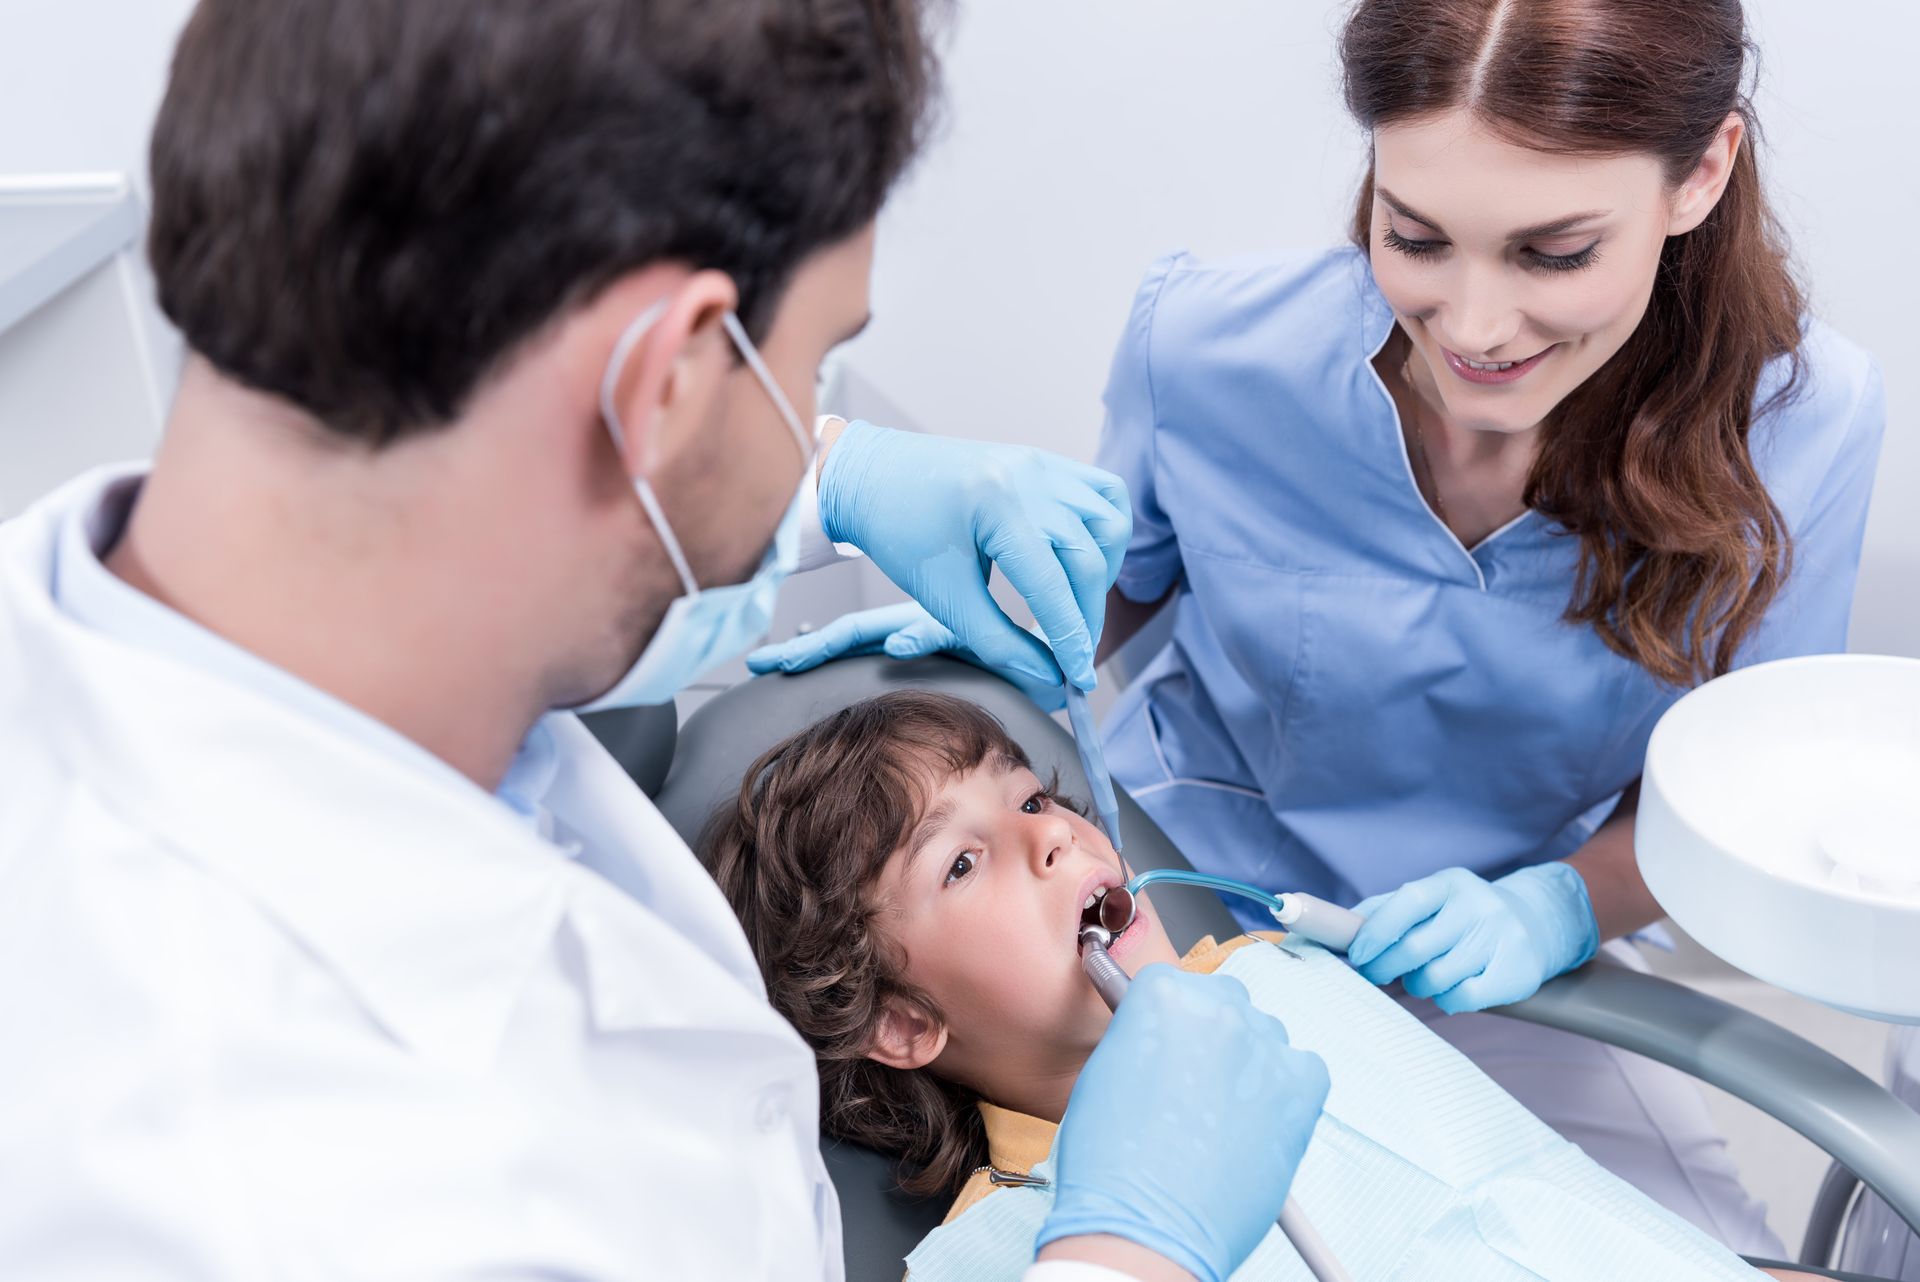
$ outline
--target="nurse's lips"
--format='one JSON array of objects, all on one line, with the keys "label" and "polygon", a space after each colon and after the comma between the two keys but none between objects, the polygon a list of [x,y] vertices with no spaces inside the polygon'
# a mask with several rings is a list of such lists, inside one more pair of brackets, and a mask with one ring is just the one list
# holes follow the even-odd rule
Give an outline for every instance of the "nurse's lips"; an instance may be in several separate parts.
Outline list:
[{"label": "nurse's lips", "polygon": [[1525,376],[1557,348],[1556,344],[1521,361],[1515,362],[1472,362],[1447,348],[1441,348],[1448,367],[1463,380],[1480,385],[1493,385],[1511,383]]}]

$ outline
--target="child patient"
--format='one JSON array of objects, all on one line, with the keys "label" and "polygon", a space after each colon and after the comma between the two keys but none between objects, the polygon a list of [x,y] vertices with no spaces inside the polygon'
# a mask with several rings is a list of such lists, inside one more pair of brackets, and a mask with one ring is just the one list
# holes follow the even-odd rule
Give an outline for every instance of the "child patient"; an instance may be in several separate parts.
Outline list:
[{"label": "child patient", "polygon": [[[776,746],[751,767],[737,797],[716,815],[705,837],[710,866],[744,926],[774,1004],[812,1045],[818,1057],[825,1131],[893,1156],[909,1192],[956,1196],[941,1235],[969,1232],[969,1259],[1014,1231],[961,1213],[1014,1196],[995,1189],[1044,1162],[1079,1072],[1110,1016],[1081,969],[1076,942],[1082,911],[1095,891],[1122,883],[1129,873],[1105,836],[1032,767],[995,718],[966,700],[906,690],[856,703]],[[1324,972],[1354,986],[1354,1017],[1386,1021],[1392,1036],[1438,1040],[1338,962],[1311,951],[1305,961],[1272,946],[1281,936],[1203,942],[1181,959],[1143,895],[1135,923],[1111,945],[1111,956],[1130,974],[1153,962],[1245,973],[1259,1005],[1261,964],[1290,984]],[[1390,1126],[1395,1095],[1417,1097],[1420,1082],[1394,1083],[1391,1063],[1343,1068],[1329,1057],[1335,1092],[1294,1191],[1358,1187],[1365,1170],[1362,1131]],[[1620,1184],[1555,1137],[1580,1180],[1605,1180],[1604,1198],[1636,1199],[1685,1249],[1658,1259],[1711,1262],[1672,1276],[1759,1276]],[[1398,1257],[1376,1277],[1440,1277],[1433,1266]],[[1511,1276],[1621,1276],[1616,1250],[1604,1272],[1517,1269]],[[1365,1214],[1386,1218],[1425,1195],[1409,1186]],[[1467,1252],[1423,1227],[1432,1249],[1465,1266]],[[1259,1276],[1290,1277],[1303,1265],[1288,1255]],[[1329,1191],[1308,1212],[1320,1222],[1332,1197]],[[1443,1276],[1509,1277],[1482,1268]],[[1274,1233],[1261,1252],[1289,1251]],[[1297,1044],[1309,1044],[1282,1005]],[[915,1278],[923,1276],[923,1248],[912,1259]],[[1344,1088],[1349,1126],[1336,1120]],[[1362,1094],[1388,1097],[1374,1109]]]}]

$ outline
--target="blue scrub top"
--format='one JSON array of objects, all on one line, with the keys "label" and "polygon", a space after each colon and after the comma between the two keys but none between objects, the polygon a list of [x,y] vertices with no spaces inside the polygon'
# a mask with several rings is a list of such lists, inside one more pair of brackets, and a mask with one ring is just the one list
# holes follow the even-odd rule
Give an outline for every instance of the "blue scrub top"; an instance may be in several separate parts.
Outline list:
[{"label": "blue scrub top", "polygon": [[[1107,724],[1109,767],[1197,867],[1277,890],[1306,890],[1347,904],[1447,866],[1462,865],[1489,877],[1572,852],[1589,837],[1640,773],[1652,725],[1680,693],[1608,650],[1591,628],[1566,624],[1578,542],[1531,510],[1468,551],[1435,516],[1415,486],[1397,411],[1370,364],[1395,326],[1363,252],[1348,247],[1312,256],[1273,256],[1209,265],[1176,253],[1153,266],[1139,290],[1108,384],[1100,462],[1129,483],[1136,527],[1117,586],[1130,599],[1151,603],[1176,588],[1174,638],[1124,693]],[[1843,650],[1884,411],[1883,387],[1870,357],[1822,324],[1806,325],[1803,383],[1791,401],[1756,421],[1750,438],[1757,465],[1796,542],[1793,574],[1737,663]],[[1786,374],[1784,360],[1765,372],[1761,402]]]}]

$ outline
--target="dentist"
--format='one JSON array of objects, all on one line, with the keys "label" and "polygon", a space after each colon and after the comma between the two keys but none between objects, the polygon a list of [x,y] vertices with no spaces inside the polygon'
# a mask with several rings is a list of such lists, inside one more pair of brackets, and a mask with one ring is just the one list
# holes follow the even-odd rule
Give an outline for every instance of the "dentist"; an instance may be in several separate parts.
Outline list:
[{"label": "dentist", "polygon": [[[667,700],[702,668],[761,636],[780,580],[827,544],[815,511],[948,614],[992,661],[1057,680],[1048,652],[992,609],[982,567],[996,561],[1033,603],[1075,675],[1090,681],[1095,620],[1131,528],[1124,490],[1108,475],[1010,449],[868,438],[843,458],[816,441],[811,391],[822,356],[865,324],[875,213],[918,143],[934,71],[915,0],[204,0],[182,37],[153,139],[151,257],[162,303],[192,351],[156,462],[82,476],[0,530],[0,1276],[41,1279],[839,1277],[838,1212],[818,1154],[817,1083],[810,1050],[768,1007],[742,932],[694,856],[567,709]],[[1146,971],[1075,1090],[1033,1279],[1225,1277],[1272,1225],[1327,1090],[1325,1072],[1229,981]],[[895,477],[931,468],[1013,481],[976,487],[965,511],[945,521],[891,505]],[[1214,1098],[1236,1092],[1233,1126],[1208,1128]]]}]

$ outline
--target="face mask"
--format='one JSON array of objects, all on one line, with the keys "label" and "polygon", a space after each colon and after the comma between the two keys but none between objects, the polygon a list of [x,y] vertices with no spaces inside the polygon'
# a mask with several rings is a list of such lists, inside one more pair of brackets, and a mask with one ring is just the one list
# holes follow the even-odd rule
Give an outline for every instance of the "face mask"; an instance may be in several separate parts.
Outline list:
[{"label": "face mask", "polygon": [[[669,702],[705,670],[748,649],[765,636],[770,627],[779,585],[797,566],[800,542],[800,498],[813,465],[817,441],[805,428],[734,313],[723,316],[723,326],[756,379],[767,392],[800,449],[806,470],[754,575],[741,584],[703,589],[697,585],[682,549],[648,480],[634,477],[632,486],[683,584],[684,592],[671,603],[656,632],[628,672],[608,691],[578,710],[591,711]],[[614,347],[602,382],[599,407],[617,448],[624,451],[624,431],[613,400],[619,376],[631,350],[666,310],[664,299],[635,319]]]}]

